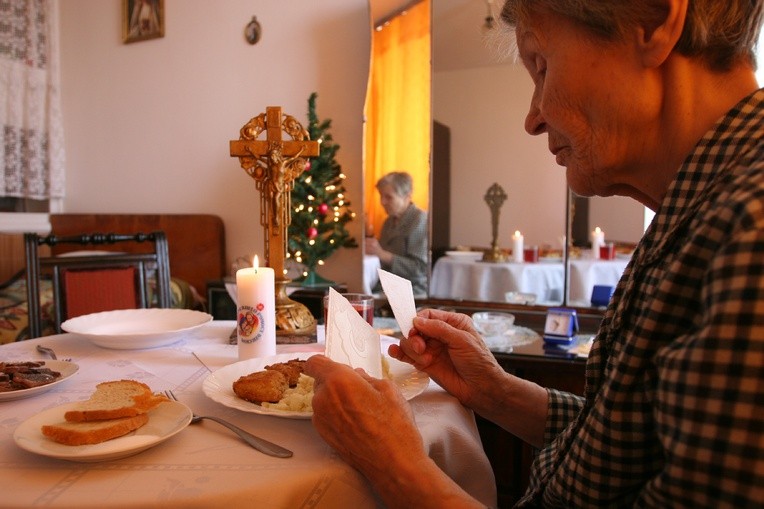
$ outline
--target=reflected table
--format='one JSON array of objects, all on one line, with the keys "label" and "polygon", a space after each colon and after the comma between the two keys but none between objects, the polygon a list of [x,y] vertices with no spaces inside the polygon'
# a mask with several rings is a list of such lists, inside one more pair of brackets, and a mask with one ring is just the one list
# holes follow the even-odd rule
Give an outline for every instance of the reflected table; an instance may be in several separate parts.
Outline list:
[{"label": "reflected table", "polygon": [[[210,373],[193,354],[214,370],[237,361],[237,348],[227,344],[234,321],[215,321],[184,335],[173,345],[153,349],[117,350],[98,347],[80,335],[62,334],[0,346],[0,359],[7,361],[38,360],[45,358],[35,350],[37,343],[53,348],[60,358],[73,358],[80,371],[48,391],[25,399],[0,401],[0,477],[6,487],[0,505],[7,507],[143,507],[160,506],[164,508],[238,507],[374,508],[382,505],[365,479],[345,462],[318,436],[310,420],[297,420],[243,412],[212,401],[202,392],[202,383]],[[100,381],[130,378],[146,382],[154,391],[173,390],[179,399],[197,413],[222,417],[260,436],[295,451],[290,459],[271,458],[246,446],[237,436],[217,424],[204,422],[190,426],[172,438],[132,457],[94,463],[79,463],[36,455],[19,448],[11,437],[19,424],[41,411],[73,401],[87,399]],[[462,487],[486,505],[496,506],[496,491],[493,473],[483,450],[472,413],[432,381],[426,390],[410,401],[426,449],[435,462]],[[321,332],[318,343],[306,345],[278,345],[277,352],[323,351]]]},{"label": "reflected table", "polygon": [[[506,302],[506,292],[518,292],[535,294],[539,304],[561,302],[564,283],[564,264],[558,261],[543,261],[536,263],[518,263],[514,262],[492,263],[445,256],[437,260],[432,272],[430,287],[430,296],[434,298],[491,302]],[[569,304],[589,305],[593,285],[607,285],[615,287],[628,263],[628,259],[602,260],[582,258],[570,260],[570,273]]]},{"label": "reflected table", "polygon": [[378,269],[381,268],[381,263],[378,256],[365,254],[363,258],[363,292],[368,295],[372,294],[375,287],[379,281]]}]

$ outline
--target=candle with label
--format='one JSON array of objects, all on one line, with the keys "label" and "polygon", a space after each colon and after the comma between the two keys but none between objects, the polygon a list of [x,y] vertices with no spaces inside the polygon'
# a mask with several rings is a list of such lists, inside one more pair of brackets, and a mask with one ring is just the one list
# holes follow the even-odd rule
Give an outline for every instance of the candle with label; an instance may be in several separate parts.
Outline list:
[{"label": "candle with label", "polygon": [[512,250],[513,254],[513,261],[517,263],[523,262],[524,252],[523,241],[524,243],[524,237],[518,229],[512,236],[513,246]]},{"label": "candle with label", "polygon": [[592,234],[592,257],[596,259],[600,259],[600,247],[604,245],[605,240],[604,233],[600,228],[601,227],[596,227]]},{"label": "candle with label", "polygon": [[236,276],[238,301],[237,312],[237,328],[239,360],[243,360],[258,357],[272,356],[276,354],[275,293],[275,272],[271,267],[258,267],[258,257],[254,256],[253,267],[238,269]]}]

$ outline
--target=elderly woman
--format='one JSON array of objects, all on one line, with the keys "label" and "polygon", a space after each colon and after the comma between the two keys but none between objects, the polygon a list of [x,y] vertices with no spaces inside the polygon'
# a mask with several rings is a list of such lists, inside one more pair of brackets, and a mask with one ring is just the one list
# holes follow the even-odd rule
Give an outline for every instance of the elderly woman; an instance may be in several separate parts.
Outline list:
[{"label": "elderly woman", "polygon": [[[570,187],[580,195],[628,195],[656,211],[655,218],[637,248],[609,306],[587,361],[585,397],[545,389],[504,372],[481,342],[468,316],[425,310],[414,321],[415,330],[389,353],[423,370],[468,407],[540,449],[532,471],[530,487],[519,507],[761,507],[764,482],[764,410],[762,402],[764,345],[764,92],[755,81],[753,48],[762,24],[762,0],[507,0],[501,18],[514,29],[519,54],[536,87],[524,126],[531,135],[547,135],[549,149],[565,169]],[[439,471],[426,455],[407,406],[385,381],[373,380],[319,356],[308,361],[307,372],[315,377],[314,422],[322,436],[367,477],[390,507],[470,507],[479,505]]]},{"label": "elderly woman", "polygon": [[[373,237],[365,238],[365,253],[379,256],[382,268],[411,281],[415,295],[426,294],[428,253],[427,234],[427,214],[413,204],[411,197],[413,188],[411,175],[404,172],[391,172],[380,178],[376,185],[380,198],[381,204],[388,216],[383,225],[379,240]],[[379,284],[373,291],[381,291]]]}]

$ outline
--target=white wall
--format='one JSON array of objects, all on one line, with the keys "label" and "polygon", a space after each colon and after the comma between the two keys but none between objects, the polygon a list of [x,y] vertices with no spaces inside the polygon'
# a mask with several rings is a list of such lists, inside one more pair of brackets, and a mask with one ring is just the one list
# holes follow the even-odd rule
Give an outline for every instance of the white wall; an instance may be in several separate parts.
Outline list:
[{"label": "white wall", "polygon": [[451,127],[451,244],[456,245],[491,246],[491,213],[483,197],[492,183],[499,183],[509,196],[501,209],[498,241],[501,246],[510,247],[512,231],[519,230],[524,234],[526,244],[549,244],[556,248],[560,247],[559,239],[565,232],[565,169],[558,166],[548,150],[546,136],[532,137],[525,132],[523,122],[532,96],[532,82],[520,64],[501,65],[435,73],[433,90],[434,119]]},{"label": "white wall", "polygon": [[[318,93],[317,110],[320,118],[331,118],[333,138],[341,147],[336,156],[348,177],[346,183],[354,210],[362,217],[362,115],[368,68],[369,40],[367,0],[282,1],[274,0],[244,1],[165,0],[166,22],[164,38],[128,44],[121,43],[122,0],[60,0],[62,96],[67,159],[67,185],[63,211],[90,213],[210,213],[222,216],[226,229],[228,259],[263,251],[263,232],[258,220],[259,206],[255,184],[229,155],[229,140],[238,139],[240,126],[274,104],[307,124],[307,98],[313,90]],[[320,272],[326,277],[348,283],[353,290],[361,289],[361,249],[338,251]],[[245,42],[242,31],[253,15],[263,26],[262,40],[254,47]],[[350,223],[351,232],[361,241],[361,220]]]}]

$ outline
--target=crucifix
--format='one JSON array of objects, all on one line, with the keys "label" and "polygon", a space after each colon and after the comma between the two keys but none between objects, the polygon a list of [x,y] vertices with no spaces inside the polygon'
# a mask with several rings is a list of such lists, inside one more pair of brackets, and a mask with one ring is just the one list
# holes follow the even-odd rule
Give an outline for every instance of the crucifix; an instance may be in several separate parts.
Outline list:
[{"label": "crucifix", "polygon": [[[240,130],[240,139],[230,141],[230,156],[239,158],[241,166],[249,176],[255,180],[257,189],[260,193],[260,224],[264,227],[266,264],[274,269],[276,277],[276,321],[277,335],[298,335],[312,332],[315,328],[315,321],[306,307],[286,297],[286,284],[290,281],[284,274],[288,229],[291,219],[291,192],[294,180],[306,167],[306,158],[319,155],[319,142],[309,140],[309,134],[295,118],[289,115],[282,115],[281,107],[267,107],[266,112],[250,119]],[[267,137],[263,140],[257,139],[264,130]],[[291,139],[282,140],[282,132],[286,133]]]}]

